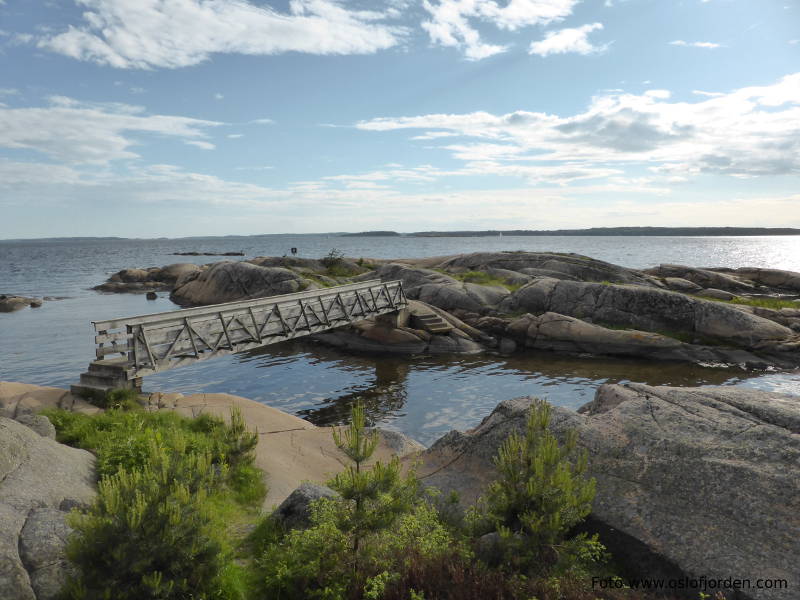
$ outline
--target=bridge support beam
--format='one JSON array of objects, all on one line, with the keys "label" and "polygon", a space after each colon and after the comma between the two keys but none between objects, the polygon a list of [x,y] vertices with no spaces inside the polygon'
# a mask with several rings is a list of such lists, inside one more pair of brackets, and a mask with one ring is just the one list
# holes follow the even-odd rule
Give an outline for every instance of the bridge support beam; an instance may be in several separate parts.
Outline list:
[{"label": "bridge support beam", "polygon": [[396,311],[380,315],[378,315],[375,319],[376,324],[391,328],[407,327],[410,319],[410,311],[406,308],[402,308]]}]

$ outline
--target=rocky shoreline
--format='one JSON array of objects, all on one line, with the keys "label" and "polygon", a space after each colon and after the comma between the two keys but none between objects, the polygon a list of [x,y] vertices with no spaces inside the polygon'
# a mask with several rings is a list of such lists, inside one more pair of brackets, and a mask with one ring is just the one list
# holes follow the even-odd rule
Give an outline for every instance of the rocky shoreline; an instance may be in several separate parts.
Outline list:
[{"label": "rocky shoreline", "polygon": [[181,306],[199,306],[287,293],[373,279],[402,280],[407,297],[414,300],[408,315],[397,328],[372,319],[316,337],[321,341],[350,350],[370,352],[415,353],[473,353],[492,350],[507,353],[528,348],[575,355],[621,356],[753,369],[800,367],[800,273],[758,268],[700,268],[667,264],[640,271],[575,254],[519,252],[480,253],[441,257],[394,260],[332,258],[316,260],[291,257],[260,257],[240,262],[224,261],[201,266],[186,263],[120,271],[94,289],[104,292],[134,292],[168,291],[172,301]]},{"label": "rocky shoreline", "polygon": [[[629,572],[653,577],[653,561],[674,573],[718,578],[785,579],[788,589],[750,590],[738,597],[756,600],[791,600],[800,586],[796,560],[800,553],[800,397],[729,387],[680,388],[609,384],[600,386],[594,400],[575,412],[554,406],[551,427],[558,437],[570,429],[577,431],[579,444],[589,451],[589,473],[598,481],[592,520],[601,530],[618,534],[606,540]],[[52,425],[38,411],[54,407],[87,413],[101,410],[60,389],[0,381],[0,596],[12,600],[52,600],[69,570],[62,551],[69,531],[64,518],[69,510],[89,504],[95,495],[94,458],[90,453],[57,444]],[[262,509],[270,512],[277,504],[280,518],[298,518],[312,499],[328,493],[319,485],[344,467],[331,440],[330,430],[250,400],[224,394],[156,394],[141,398],[146,410],[170,410],[191,418],[206,413],[227,417],[232,406],[239,407],[249,428],[258,433],[256,466],[263,470],[270,491]],[[401,434],[383,431],[376,459],[401,456],[408,466],[414,463],[423,484],[458,494],[463,507],[475,499],[496,476],[492,458],[509,432],[523,430],[532,398],[505,400],[472,431],[448,433],[427,450]]]}]

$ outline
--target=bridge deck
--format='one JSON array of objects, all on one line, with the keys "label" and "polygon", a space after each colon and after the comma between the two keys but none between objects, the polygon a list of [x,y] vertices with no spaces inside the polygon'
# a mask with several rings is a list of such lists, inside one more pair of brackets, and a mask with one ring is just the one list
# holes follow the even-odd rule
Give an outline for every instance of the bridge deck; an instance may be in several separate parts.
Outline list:
[{"label": "bridge deck", "polygon": [[[97,361],[92,364],[96,367],[105,364],[124,373],[125,379],[129,380],[219,356],[262,346],[347,325],[355,321],[397,311],[408,304],[400,281],[385,282],[372,280],[365,282],[276,296],[125,318],[94,322]],[[91,380],[92,371],[99,372],[100,368],[90,369],[90,373],[84,374]]]}]

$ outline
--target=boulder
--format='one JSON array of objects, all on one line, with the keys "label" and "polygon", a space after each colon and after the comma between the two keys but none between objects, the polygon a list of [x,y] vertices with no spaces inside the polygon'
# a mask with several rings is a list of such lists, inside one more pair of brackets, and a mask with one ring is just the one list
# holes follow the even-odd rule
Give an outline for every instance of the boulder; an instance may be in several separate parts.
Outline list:
[{"label": "boulder", "polygon": [[731,271],[737,276],[747,279],[757,284],[763,285],[768,287],[800,293],[800,273],[796,272],[776,269],[754,268],[743,267]]},{"label": "boulder", "polygon": [[509,324],[505,333],[527,348],[574,354],[585,354],[619,356],[660,360],[688,362],[709,365],[741,365],[750,368],[765,368],[770,364],[752,353],[737,349],[690,344],[661,334],[637,330],[610,329],[569,316],[548,312],[540,316],[526,314]]},{"label": "boulder", "polygon": [[695,292],[696,296],[724,301],[729,301],[738,297],[735,294],[722,290],[711,288],[706,288]]},{"label": "boulder", "polygon": [[94,483],[94,457],[87,451],[68,447],[40,435],[21,423],[0,416],[0,598],[7,600],[50,600],[65,581],[66,571],[62,568],[66,513],[62,509],[91,503],[96,493]]},{"label": "boulder", "polygon": [[412,438],[400,432],[383,428],[375,428],[379,435],[382,441],[393,453],[399,457],[403,457],[411,455],[415,455],[420,452],[425,450],[425,446]]},{"label": "boulder", "polygon": [[521,286],[527,284],[533,279],[532,275],[500,268],[490,267],[485,270],[489,276],[504,280],[508,285],[515,286]]},{"label": "boulder", "polygon": [[174,284],[180,279],[190,274],[201,272],[202,267],[192,263],[175,263],[163,267],[150,272],[150,279],[169,284]]},{"label": "boulder", "polygon": [[678,277],[667,277],[663,279],[666,286],[669,290],[687,293],[694,293],[704,288],[689,280]]},{"label": "boulder", "polygon": [[[0,312],[13,312],[32,305],[35,300],[36,299],[19,296],[0,295]],[[38,305],[42,305],[40,301]]]},{"label": "boulder", "polygon": [[43,415],[41,415],[23,412],[15,417],[16,421],[28,427],[40,435],[55,440],[56,438],[56,430],[49,418]]},{"label": "boulder", "polygon": [[742,293],[753,292],[755,287],[752,283],[740,279],[731,274],[691,267],[683,265],[662,264],[658,266],[644,271],[648,274],[664,278],[681,278],[690,281],[703,288],[713,288],[736,293]]},{"label": "boulder", "polygon": [[74,568],[66,558],[64,550],[72,530],[65,520],[65,512],[57,508],[35,508],[30,512],[20,533],[19,542],[19,552],[21,560],[29,575],[32,588],[37,600],[56,600],[68,576],[74,573]]},{"label": "boulder", "polygon": [[121,270],[111,275],[107,281],[93,288],[97,291],[115,293],[151,293],[157,291],[169,291],[180,279],[201,272],[204,267],[190,263],[176,263],[160,267],[153,267],[146,269],[134,268]]},{"label": "boulder", "polygon": [[647,331],[683,332],[715,339],[752,349],[771,349],[782,347],[781,343],[796,337],[792,330],[772,321],[722,303],[704,300],[665,290],[640,286],[604,284],[566,281],[553,279],[539,279],[515,292],[500,308],[508,312],[524,310],[537,314],[549,312],[580,318],[590,317],[596,323],[602,323]]},{"label": "boulder", "polygon": [[494,308],[509,295],[509,291],[503,287],[478,285],[473,283],[463,283],[452,277],[434,270],[415,267],[400,263],[388,263],[378,268],[377,273],[383,281],[402,280],[405,295],[411,299],[417,299],[425,303],[447,311],[460,310],[483,313]]},{"label": "boulder", "polygon": [[306,482],[295,489],[278,507],[272,514],[272,518],[278,522],[287,529],[305,528],[309,526],[311,514],[310,506],[313,502],[322,498],[340,498],[339,494],[327,486]]},{"label": "boulder", "polygon": [[[597,493],[593,506],[593,518],[644,543],[649,550],[676,564],[684,573],[711,578],[775,578],[788,580],[789,589],[747,590],[746,595],[757,600],[794,600],[800,583],[797,559],[800,554],[800,397],[732,387],[679,388],[632,385],[601,385],[594,400],[577,413],[554,406],[551,425],[558,437],[568,429],[576,429],[580,445],[589,451],[589,473],[597,480]],[[475,499],[496,476],[492,460],[503,440],[513,431],[523,433],[531,398],[503,401],[477,428],[466,433],[450,432],[422,454],[421,480],[448,493],[455,490],[466,503]]]},{"label": "boulder", "polygon": [[169,299],[182,306],[199,306],[292,293],[314,287],[309,282],[293,271],[278,267],[261,267],[245,262],[234,262],[224,261],[215,264],[204,270],[189,273],[181,277],[180,281],[172,291]]},{"label": "boulder", "polygon": [[565,279],[572,278],[585,281],[606,281],[654,285],[650,278],[638,271],[576,254],[564,254],[548,252],[508,252],[481,252],[450,257],[440,262],[437,266],[444,269],[487,270],[491,268],[502,269],[535,276],[540,274],[529,269],[542,269],[563,275]]}]

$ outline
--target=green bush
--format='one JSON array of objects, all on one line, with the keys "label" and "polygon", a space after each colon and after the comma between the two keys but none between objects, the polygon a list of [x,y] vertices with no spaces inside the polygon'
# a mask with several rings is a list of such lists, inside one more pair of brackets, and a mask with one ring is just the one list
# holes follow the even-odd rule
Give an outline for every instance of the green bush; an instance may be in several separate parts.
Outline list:
[{"label": "green bush", "polygon": [[236,529],[249,519],[266,492],[261,473],[253,464],[257,435],[247,431],[239,410],[232,410],[230,425],[207,414],[191,420],[167,411],[147,412],[139,408],[135,410],[111,409],[92,416],[52,409],[45,412],[57,428],[58,440],[93,451],[97,457],[97,472],[100,477],[98,498],[87,514],[72,517],[76,533],[68,545],[68,557],[78,568],[64,595],[70,600],[115,598],[245,600],[250,582],[245,568],[234,560]]},{"label": "green bush", "polygon": [[327,255],[320,259],[320,261],[325,268],[329,271],[333,269],[342,265],[344,261],[344,253],[340,250],[336,248],[332,248]]},{"label": "green bush", "polygon": [[149,460],[151,439],[157,438],[159,446],[167,448],[185,443],[188,452],[209,455],[213,465],[228,464],[229,482],[234,491],[252,495],[262,494],[264,489],[258,490],[262,476],[252,467],[257,435],[247,431],[240,413],[237,409],[232,410],[230,427],[222,419],[208,415],[202,415],[194,419],[185,418],[173,412],[113,409],[94,415],[89,415],[54,409],[44,411],[56,428],[59,442],[89,450],[97,455],[97,474],[101,478],[111,475],[122,469],[130,471],[146,467]]},{"label": "green bush", "polygon": [[525,436],[513,432],[501,446],[495,460],[500,478],[488,488],[484,503],[486,510],[483,520],[490,529],[499,532],[504,565],[514,571],[539,574],[561,574],[586,568],[600,558],[604,549],[595,536],[579,535],[568,539],[568,532],[589,515],[595,492],[595,480],[586,478],[587,453],[577,451],[577,437],[574,431],[568,432],[564,444],[560,445],[548,428],[551,412],[550,404],[536,399],[531,406]]},{"label": "green bush", "polygon": [[359,404],[353,407],[351,426],[342,432],[334,430],[335,443],[353,463],[328,484],[342,495],[338,500],[322,499],[312,505],[311,526],[305,530],[292,530],[282,536],[271,525],[260,526],[258,537],[265,548],[258,562],[263,597],[294,599],[380,598],[387,585],[400,576],[412,551],[426,557],[434,557],[449,551],[457,545],[438,518],[436,510],[424,501],[418,491],[418,482],[413,472],[404,477],[400,475],[400,463],[396,458],[387,464],[377,462],[367,469],[364,464],[372,455],[378,443],[377,433],[367,433],[363,407]]},{"label": "green bush", "polygon": [[148,445],[148,459],[145,467],[131,470],[124,468],[100,481],[98,499],[86,515],[72,515],[71,524],[77,533],[68,544],[67,556],[78,568],[79,574],[67,586],[66,597],[75,600],[113,599],[120,600],[199,598],[210,597],[223,564],[222,547],[218,532],[213,526],[206,499],[217,475],[208,455],[190,452],[179,435],[171,440],[174,446],[167,448],[159,444],[158,436],[151,436]]}]

